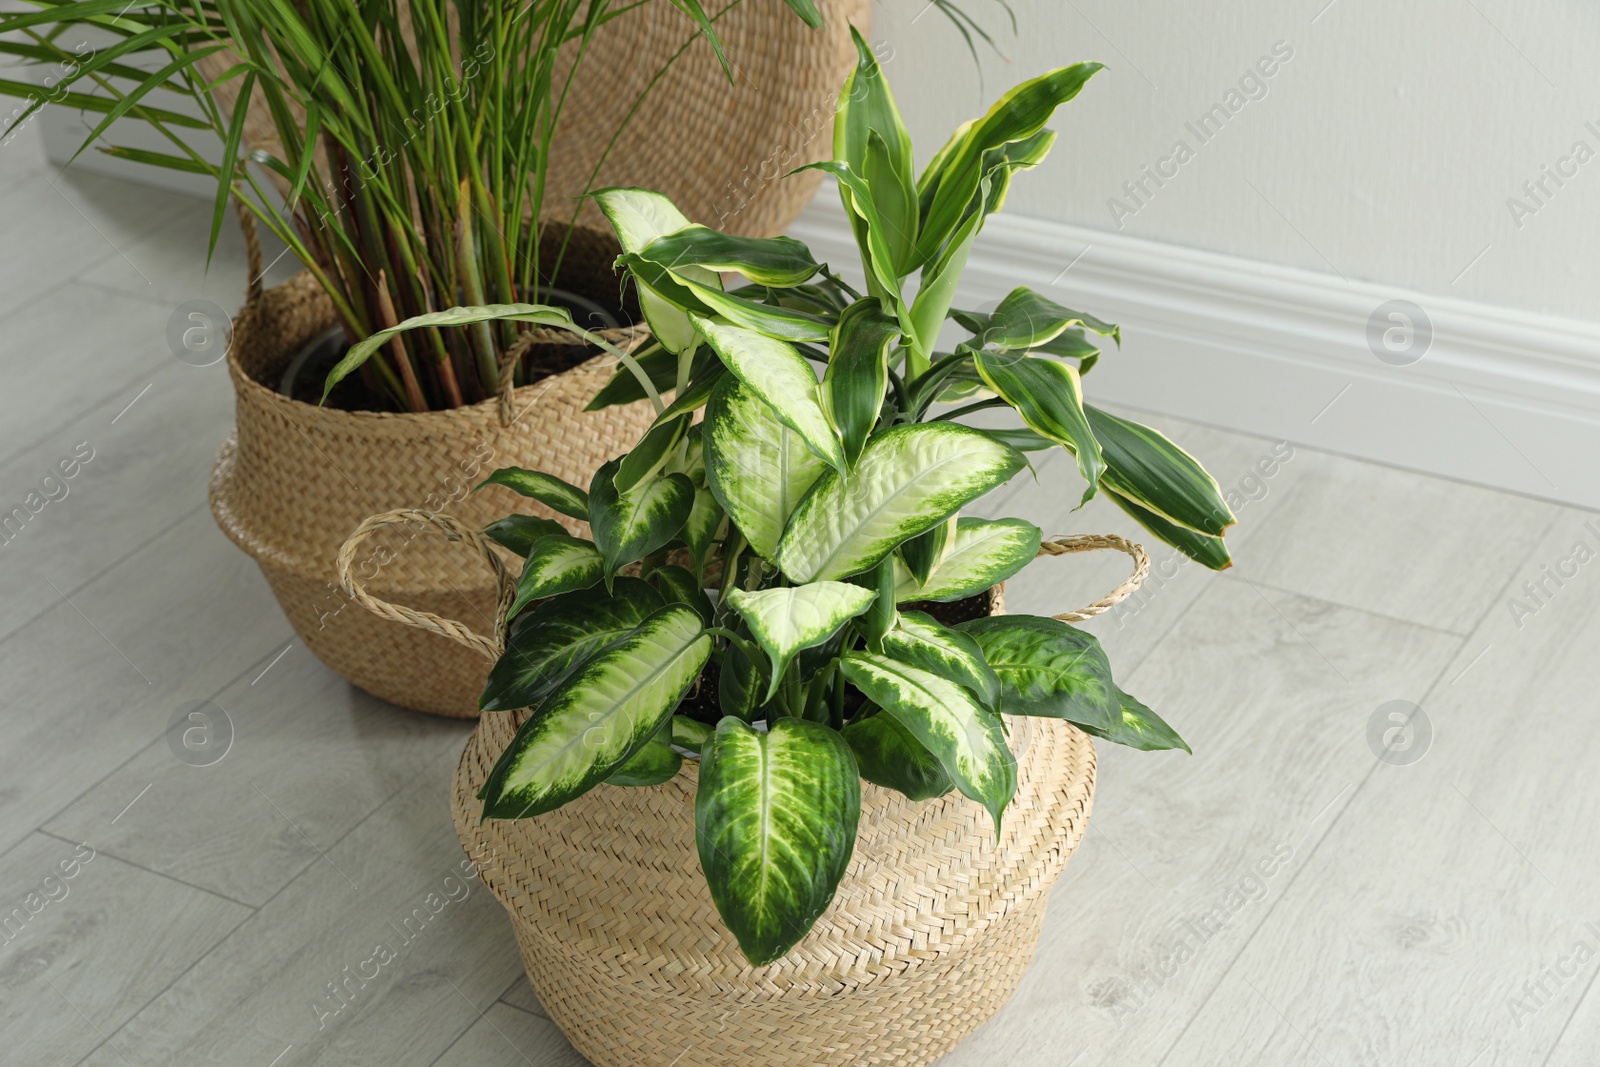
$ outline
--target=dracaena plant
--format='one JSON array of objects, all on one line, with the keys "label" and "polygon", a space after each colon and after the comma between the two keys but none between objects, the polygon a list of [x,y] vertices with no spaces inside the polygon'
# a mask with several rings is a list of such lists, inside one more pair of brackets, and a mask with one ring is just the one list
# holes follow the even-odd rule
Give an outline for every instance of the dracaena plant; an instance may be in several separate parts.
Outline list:
[{"label": "dracaena plant", "polygon": [[[1117,328],[1019,288],[987,314],[950,311],[960,270],[983,219],[1000,206],[1013,172],[1039,163],[1054,137],[1043,124],[1099,68],[1081,63],[1024,83],[959,131],[914,182],[909,140],[877,64],[865,46],[841,97],[831,163],[861,246],[868,291],[860,294],[790,238],[742,239],[693,225],[661,195],[627,188],[599,192],[659,349],[624,364],[593,406],[649,398],[659,415],[634,450],[602,466],[585,489],[539,472],[506,468],[487,479],[590,526],[584,539],[553,519],[515,513],[486,532],[524,560],[508,615],[508,640],[480,701],[485,713],[532,709],[479,794],[486,819],[536,818],[599,786],[646,786],[672,779],[686,757],[700,761],[694,813],[700,859],[717,909],[751,963],[781,958],[825,911],[853,852],[862,778],[920,800],[958,791],[990,811],[997,833],[1017,783],[1005,716],[1061,718],[1098,737],[1142,749],[1187,748],[1174,729],[1119,686],[1093,636],[1054,618],[989,614],[987,592],[1036,558],[1043,534],[1025,519],[963,517],[960,510],[1025,469],[1024,449],[1064,447],[1075,456],[1089,496],[1102,489],[1161,538],[1215,568],[1228,563],[1221,535],[1233,519],[1214,482],[1194,459],[1158,433],[1083,404],[1078,378],[1100,354],[1088,335],[1117,339]],[[961,424],[964,413],[1001,406],[1015,409],[1026,428],[1000,432]],[[461,310],[462,316],[554,322],[548,308],[519,305]],[[948,353],[934,349],[947,317],[973,334]],[[726,289],[725,273],[743,274],[749,285]],[[906,279],[921,272],[918,294],[907,296]]]}]

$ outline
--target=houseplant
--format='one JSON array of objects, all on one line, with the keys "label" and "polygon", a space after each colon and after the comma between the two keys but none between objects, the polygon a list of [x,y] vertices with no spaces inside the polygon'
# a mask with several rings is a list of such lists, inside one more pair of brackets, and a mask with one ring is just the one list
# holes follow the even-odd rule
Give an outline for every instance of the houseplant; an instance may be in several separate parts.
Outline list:
[{"label": "houseplant", "polygon": [[[459,500],[490,462],[553,465],[582,480],[649,422],[642,406],[586,413],[582,408],[604,378],[600,348],[500,324],[472,331],[416,331],[376,356],[318,411],[322,377],[347,343],[410,315],[467,301],[559,298],[584,310],[600,304],[614,319],[599,338],[615,348],[644,342],[611,265],[618,249],[608,233],[569,225],[570,203],[547,213],[545,184],[571,81],[601,31],[639,6],[603,0],[543,0],[520,6],[399,0],[283,5],[264,0],[160,0],[147,4],[40,1],[36,9],[0,15],[0,51],[57,67],[48,95],[26,82],[0,81],[0,92],[25,99],[12,127],[49,101],[101,117],[84,144],[139,163],[209,175],[217,183],[209,241],[214,248],[230,200],[301,260],[306,273],[265,292],[253,232],[248,302],[235,321],[228,363],[236,394],[238,431],[222,449],[212,480],[212,510],[224,531],[257,560],[300,638],[333,668],[373,693],[420,710],[473,716],[484,669],[445,641],[384,626],[347,606],[333,579],[333,557],[345,532],[364,515],[403,504],[436,507]],[[368,575],[393,594],[454,611],[493,610],[493,589],[477,575],[454,574],[446,553],[396,536],[375,547]],[[725,60],[710,17],[696,0],[670,0],[685,15],[671,62],[701,47]],[[814,0],[759,1],[790,20],[820,23]],[[157,150],[119,140],[138,119],[164,141]],[[487,519],[498,505],[484,498],[460,506]],[[828,30],[834,54],[844,42],[842,29]],[[205,137],[221,142],[221,155],[208,153]]]},{"label": "houseplant", "polygon": [[[927,1062],[946,1051],[1005,1002],[1033,951],[1047,891],[1082,834],[1092,792],[1092,735],[1141,749],[1187,748],[1173,729],[1116,684],[1098,643],[1065,619],[1001,614],[1002,583],[1037,556],[1106,545],[1144,555],[1120,539],[1044,540],[1026,520],[960,517],[959,510],[1024,469],[1022,448],[1067,447],[1091,495],[1103,489],[1156,536],[1216,569],[1229,563],[1221,536],[1233,520],[1213,478],[1161,434],[1083,404],[1078,377],[1100,354],[1087,335],[1117,338],[1117,328],[1020,288],[987,315],[950,310],[967,248],[1017,171],[1038,164],[1055,136],[1043,125],[1099,68],[1078,63],[1020,85],[956,134],[913,184],[910,144],[881,71],[858,37],[861,59],[842,93],[831,163],[860,244],[869,292],[859,295],[791,239],[744,240],[692,225],[656,193],[616,188],[598,193],[663,354],[629,358],[597,403],[647,396],[659,414],[637,445],[579,487],[541,472],[505,467],[487,479],[591,526],[586,540],[534,516],[510,515],[478,535],[455,521],[416,513],[372,518],[344,547],[352,559],[365,536],[394,522],[435,522],[456,538],[511,547],[525,562],[504,588],[495,638],[475,639],[498,658],[480,702],[486,712],[457,769],[454,804],[462,841],[501,858],[489,885],[508,907],[540,1002],[584,1054],[599,1064]],[[560,310],[518,305],[456,309],[427,323],[508,320],[562,326]],[[989,406],[1015,409],[1025,430],[980,430],[954,420]],[[973,335],[948,354],[933,349],[947,315]],[[392,330],[353,347],[347,373]],[[725,292],[724,271],[743,273],[751,285]],[[905,297],[904,279],[921,270],[918,296]]]}]

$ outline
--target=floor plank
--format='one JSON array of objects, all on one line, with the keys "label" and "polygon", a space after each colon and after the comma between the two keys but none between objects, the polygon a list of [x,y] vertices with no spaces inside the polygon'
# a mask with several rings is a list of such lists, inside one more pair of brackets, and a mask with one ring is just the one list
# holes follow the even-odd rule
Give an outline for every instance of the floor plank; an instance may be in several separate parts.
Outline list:
[{"label": "floor plank", "polygon": [[112,1036],[128,1067],[183,1063],[274,1064],[278,1066],[383,1064],[387,1067],[425,1067],[436,1060],[508,986],[522,967],[504,910],[478,881],[460,878],[464,857],[450,819],[446,789],[457,753],[448,749],[415,770],[409,784],[319,857],[277,895]]},{"label": "floor plank", "polygon": [[76,1063],[251,914],[248,908],[136,868],[97,851],[94,841],[102,827],[96,827],[79,843],[36,832],[0,860],[0,1031],[5,1037],[0,1059],[12,1064]]},{"label": "floor plank", "polygon": [[434,1067],[502,1067],[584,1067],[588,1062],[573,1049],[555,1026],[548,1019],[519,1010],[501,1002],[490,1006],[483,1016],[437,1061]]},{"label": "floor plank", "polygon": [[1214,577],[1191,609],[1123,685],[1180,730],[1196,753],[1139,753],[1100,743],[1096,806],[1084,846],[1054,893],[1041,946],[1017,994],[995,1019],[941,1063],[946,1067],[1005,1063],[1015,1067],[1156,1063],[1294,878],[1354,783],[1374,762],[1362,736],[1370,711],[1392,697],[1419,700],[1461,644],[1449,635],[1282,593],[1258,590],[1239,578]]},{"label": "floor plank", "polygon": [[[1170,1057],[1172,1063],[1208,1062],[1237,1053],[1243,1018],[1261,1015],[1254,1002],[1269,997],[1288,1025],[1330,1062],[1438,1065],[1542,1063],[1600,965],[1569,962],[1576,944],[1599,945],[1591,889],[1600,874],[1600,803],[1593,789],[1593,754],[1600,746],[1600,722],[1589,712],[1600,677],[1593,651],[1600,639],[1600,563],[1582,568],[1532,619],[1519,618],[1506,606],[1522,584],[1585,538],[1593,551],[1600,543],[1590,516],[1565,511],[1501,589],[1483,621],[1421,703],[1431,720],[1433,741],[1420,761],[1402,766],[1375,763],[1323,841]],[[1551,969],[1571,971],[1532,995],[1524,989]],[[1229,1062],[1278,1063],[1271,1045]],[[1593,1062],[1592,1043],[1585,1046],[1581,1062]]]},{"label": "floor plank", "polygon": [[462,748],[471,724],[401,711],[358,690],[324,666],[298,641],[284,643],[285,654],[256,677],[241,677],[214,699],[232,722],[233,746],[219,763],[198,768],[177,760],[166,744],[151,744],[48,823],[49,831],[71,837],[105,821],[138,790],[149,788],[137,809],[100,837],[106,851],[254,906],[266,902],[299,873],[318,862],[319,854],[395,793]]},{"label": "floor plank", "polygon": [[[6,741],[0,748],[0,849],[13,845],[135,754],[152,745],[172,760],[162,740],[174,712],[190,701],[207,699],[289,639],[290,630],[253,562],[225,539],[202,507],[66,600],[60,599],[33,622],[0,642],[0,674],[7,682],[7,698],[0,706]],[[127,804],[146,782],[138,782],[121,803]]]},{"label": "floor plank", "polygon": [[1241,562],[1241,571],[1264,584],[1461,634],[1469,631],[1520,560],[1561,510],[1557,505],[1336,456],[1308,452],[1298,477],[1285,487],[1285,498],[1261,527],[1257,551]]}]

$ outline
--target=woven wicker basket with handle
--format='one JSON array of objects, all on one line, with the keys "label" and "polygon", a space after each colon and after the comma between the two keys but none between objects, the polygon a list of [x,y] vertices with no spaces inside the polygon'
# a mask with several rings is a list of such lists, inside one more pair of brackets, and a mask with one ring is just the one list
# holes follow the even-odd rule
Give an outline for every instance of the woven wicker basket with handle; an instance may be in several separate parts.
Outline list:
[{"label": "woven wicker basket with handle", "polygon": [[[696,853],[694,807],[697,765],[689,760],[675,779],[651,788],[598,787],[553,812],[522,821],[480,820],[479,789],[528,712],[484,714],[468,742],[453,778],[452,804],[458,835],[484,882],[507,909],[529,978],[542,1004],[576,1049],[599,1067],[804,1067],[869,1064],[921,1067],[948,1052],[1006,1003],[1030,962],[1040,934],[1049,892],[1085,832],[1094,794],[1095,754],[1090,737],[1062,721],[1011,717],[1009,741],[1018,758],[1018,785],[997,843],[989,813],[956,793],[923,803],[863,782],[859,831],[852,859],[833,902],[809,934],[785,958],[759,969],[747,963],[714,909]],[[467,523],[418,511],[375,516],[354,533],[341,552],[341,570],[355,598],[382,616],[450,637],[486,656],[496,656],[505,636],[475,634],[470,626],[373,598],[349,569],[369,538],[395,526],[435,525],[453,542],[475,544],[503,583],[501,605],[510,604],[510,577],[491,546]],[[1113,547],[1134,557],[1133,576],[1096,604],[1057,617],[1075,621],[1101,613],[1136,589],[1149,569],[1143,549],[1115,536],[1082,536],[1047,542],[1041,556]],[[1003,587],[989,592],[990,613],[1003,613]]]},{"label": "woven wicker basket with handle", "polygon": [[[212,473],[209,500],[222,530],[257,562],[299,638],[329,667],[361,688],[406,708],[453,717],[474,717],[490,665],[482,656],[436,634],[390,624],[351,604],[335,576],[335,556],[347,533],[368,514],[404,507],[448,508],[480,527],[512,510],[531,510],[562,521],[580,535],[586,528],[496,486],[469,493],[490,471],[509,464],[543,470],[585,486],[598,466],[631,448],[654,418],[646,402],[588,413],[582,410],[610,377],[614,361],[608,355],[473,406],[418,414],[345,411],[298,402],[270,388],[297,350],[338,323],[334,308],[309,274],[302,273],[269,290],[254,284],[236,321],[227,363],[236,395],[236,430],[223,445]],[[411,529],[388,529],[373,540],[355,569],[373,590],[407,603],[492,626],[498,588],[481,563]],[[609,273],[617,250],[609,234],[579,229],[570,262]],[[616,344],[636,344],[645,334],[627,329],[605,332]],[[259,254],[252,240],[251,278],[260,278]]]}]

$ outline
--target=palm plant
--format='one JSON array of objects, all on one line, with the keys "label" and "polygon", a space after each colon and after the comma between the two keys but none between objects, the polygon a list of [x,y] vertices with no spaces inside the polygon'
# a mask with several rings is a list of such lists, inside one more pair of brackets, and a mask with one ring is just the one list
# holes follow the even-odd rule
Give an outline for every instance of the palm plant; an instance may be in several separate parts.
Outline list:
[{"label": "palm plant", "polygon": [[[1055,618],[988,614],[987,591],[1036,558],[1043,533],[1026,520],[961,517],[960,510],[1026,468],[1023,449],[1066,448],[1085,482],[1084,500],[1103,490],[1158,537],[1215,569],[1229,564],[1222,536],[1234,520],[1215,482],[1194,459],[1157,432],[1084,404],[1079,379],[1102,354],[1089,337],[1119,339],[1118,328],[1019,287],[987,315],[951,309],[962,266],[984,219],[1001,206],[1013,174],[1041,162],[1056,136],[1043,125],[1100,67],[1091,63],[1061,68],[1012,89],[981,118],[965,124],[913,182],[910,141],[878,64],[858,36],[860,60],[842,94],[831,162],[863,256],[867,293],[857,292],[791,238],[743,239],[691,224],[661,195],[631,188],[598,192],[660,348],[624,364],[595,405],[649,397],[660,414],[635,449],[603,466],[585,489],[536,471],[506,467],[487,479],[589,524],[591,538],[576,538],[553,519],[511,514],[486,532],[525,560],[505,617],[508,639],[480,701],[485,712],[532,709],[482,788],[485,818],[522,819],[555,809],[598,785],[647,786],[672,778],[685,758],[700,759],[695,815],[700,858],[716,907],[751,962],[764,965],[788,952],[827,907],[853,852],[862,778],[921,800],[955,790],[987,807],[997,828],[1018,784],[1004,715],[1056,717],[1107,740],[1142,749],[1188,748],[1168,723],[1118,686],[1094,637]],[[351,350],[352,365],[401,331],[442,322],[518,321],[570,328],[561,311],[530,305],[457,309],[372,336]],[[962,425],[961,416],[990,406],[1014,409],[1025,426],[1008,432]],[[947,318],[972,335],[949,352],[935,350]],[[751,284],[728,292],[722,273],[739,272]]]},{"label": "palm plant", "polygon": [[[329,296],[352,340],[421,313],[462,303],[535,299],[560,263],[541,262],[539,233],[551,145],[576,72],[601,28],[648,0],[535,0],[519,5],[426,0],[29,0],[39,9],[0,16],[0,52],[63,66],[65,73],[47,94],[29,83],[0,79],[0,93],[28,100],[6,133],[49,101],[101,115],[80,153],[124,117],[144,121],[170,145],[165,152],[108,144],[109,155],[216,179],[209,252],[215,248],[229,200],[237,198],[306,265]],[[496,393],[503,351],[515,340],[510,324],[456,333],[422,330],[374,357],[365,375],[398,407],[414,411],[455,406]],[[710,17],[697,0],[670,0],[696,24],[677,56],[703,34],[727,67],[713,24],[741,0]],[[276,142],[240,152],[248,120],[265,112]],[[116,43],[84,54],[72,34],[96,30],[111,34]],[[198,130],[222,139],[221,159],[214,162],[194,141]],[[822,24],[813,0],[784,0],[810,26]],[[212,94],[235,81],[238,101],[228,115]],[[200,117],[160,104],[165,93],[193,102]]]}]

